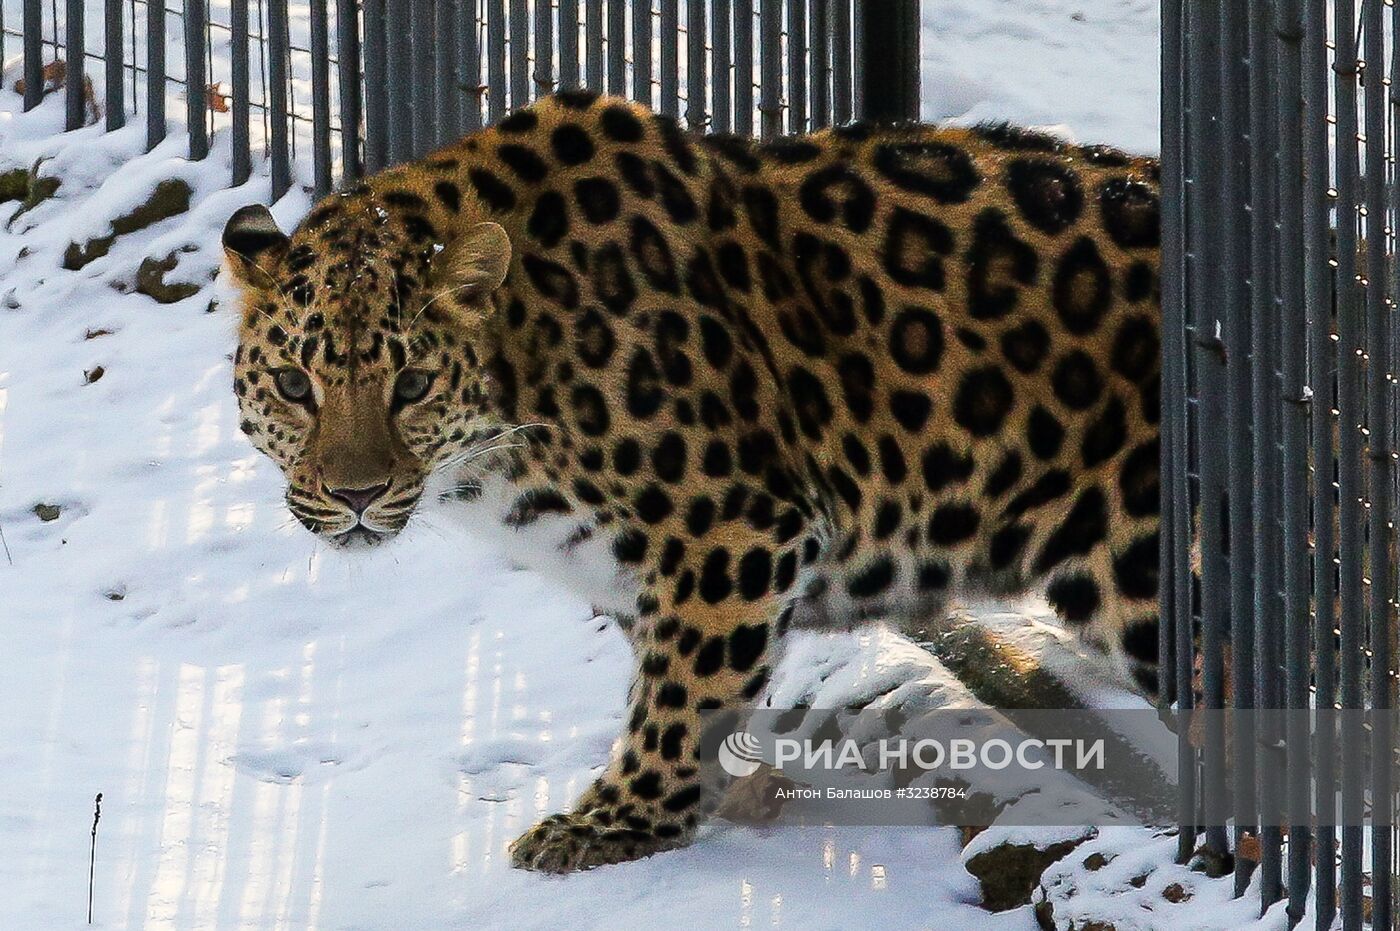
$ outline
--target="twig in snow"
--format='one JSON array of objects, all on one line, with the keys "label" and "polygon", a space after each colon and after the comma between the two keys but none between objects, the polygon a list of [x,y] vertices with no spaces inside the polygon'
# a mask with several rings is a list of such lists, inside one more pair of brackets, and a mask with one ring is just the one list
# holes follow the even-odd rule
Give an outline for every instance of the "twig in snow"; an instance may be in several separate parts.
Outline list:
[{"label": "twig in snow", "polygon": [[97,834],[101,813],[101,804],[103,795],[99,791],[95,798],[94,820],[92,825],[90,854],[88,900],[88,912],[87,921],[90,926],[93,921],[93,899],[95,856],[95,850]]},{"label": "twig in snow", "polygon": [[8,564],[13,566],[13,560],[3,533],[3,526],[0,526],[0,548],[3,548]]}]

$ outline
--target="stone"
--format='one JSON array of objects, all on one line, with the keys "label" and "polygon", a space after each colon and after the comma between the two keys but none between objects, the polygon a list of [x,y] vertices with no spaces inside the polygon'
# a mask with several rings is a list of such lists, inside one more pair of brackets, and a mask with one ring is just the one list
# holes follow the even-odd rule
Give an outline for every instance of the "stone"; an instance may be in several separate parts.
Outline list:
[{"label": "stone", "polygon": [[70,270],[78,270],[109,252],[117,237],[144,229],[158,222],[187,211],[192,197],[192,190],[186,182],[180,179],[166,179],[159,183],[147,200],[128,213],[113,220],[110,225],[112,233],[90,239],[82,245],[75,242],[69,244],[63,258],[63,268]]},{"label": "stone", "polygon": [[1058,842],[1043,848],[1030,844],[1003,843],[972,857],[966,864],[968,871],[980,881],[983,894],[982,907],[993,912],[1005,911],[1030,904],[1032,894],[1046,868],[1068,855],[1092,835],[1086,834],[1081,837]]}]

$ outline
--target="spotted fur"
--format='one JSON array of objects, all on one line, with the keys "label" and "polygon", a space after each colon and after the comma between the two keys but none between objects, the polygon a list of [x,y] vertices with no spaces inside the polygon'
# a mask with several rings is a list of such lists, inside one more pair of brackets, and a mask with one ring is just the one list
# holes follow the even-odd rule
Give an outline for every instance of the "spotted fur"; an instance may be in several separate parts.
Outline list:
[{"label": "spotted fur", "polygon": [[[561,520],[570,531],[557,547],[599,546],[611,555],[638,659],[623,736],[605,772],[568,811],[537,824],[512,846],[517,865],[558,872],[630,859],[685,842],[716,800],[695,759],[700,711],[747,708],[762,692],[792,623],[877,617],[919,619],[958,594],[1042,589],[1064,620],[1133,663],[1143,685],[1153,688],[1158,562],[1158,196],[1156,163],[1001,126],[976,129],[851,127],[764,145],[728,136],[695,137],[635,104],[578,93],[553,96],[453,145],[320,203],[289,240],[254,210],[232,220],[225,239],[244,302],[236,381],[245,432],[288,473],[288,503],[307,526],[334,539],[386,536],[404,526],[430,477],[468,465],[508,491],[500,520],[514,531]],[[309,374],[310,398],[297,402],[278,389],[290,370]],[[357,520],[343,489],[388,488]]]}]

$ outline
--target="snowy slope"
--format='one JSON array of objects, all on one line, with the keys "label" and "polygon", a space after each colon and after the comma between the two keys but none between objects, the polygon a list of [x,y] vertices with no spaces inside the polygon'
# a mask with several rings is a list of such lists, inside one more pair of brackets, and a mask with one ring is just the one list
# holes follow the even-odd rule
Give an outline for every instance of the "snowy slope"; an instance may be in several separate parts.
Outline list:
[{"label": "snowy slope", "polygon": [[[354,558],[320,548],[284,512],[279,474],[238,435],[228,373],[233,326],[206,280],[217,263],[218,228],[234,207],[268,197],[264,174],[237,191],[220,189],[227,172],[220,137],[208,164],[185,163],[178,136],[145,155],[139,130],[61,134],[61,98],[21,116],[18,96],[0,91],[0,170],[32,166],[64,180],[56,195],[3,228],[15,205],[0,205],[0,525],[7,548],[0,557],[0,928],[43,929],[83,925],[93,794],[104,792],[96,865],[95,915],[99,928],[467,928],[716,927],[1033,929],[1028,908],[992,917],[981,910],[953,830],[751,828],[717,823],[692,849],[560,880],[508,870],[504,846],[539,815],[562,807],[589,782],[618,726],[630,657],[612,623],[548,582],[513,568],[485,543],[430,515],[387,549]],[[933,117],[1012,119],[1145,151],[1156,147],[1156,3],[1148,0],[926,0],[926,110]],[[798,695],[818,669],[851,690],[892,675],[955,689],[936,662],[879,631],[857,636],[804,637],[774,687]],[[109,254],[74,272],[59,268],[67,246],[98,235],[169,177],[185,178],[194,193],[190,211],[118,240]],[[129,291],[141,260],[174,254],[199,293],[169,305]],[[289,227],[309,205],[296,193],[274,207]]]}]

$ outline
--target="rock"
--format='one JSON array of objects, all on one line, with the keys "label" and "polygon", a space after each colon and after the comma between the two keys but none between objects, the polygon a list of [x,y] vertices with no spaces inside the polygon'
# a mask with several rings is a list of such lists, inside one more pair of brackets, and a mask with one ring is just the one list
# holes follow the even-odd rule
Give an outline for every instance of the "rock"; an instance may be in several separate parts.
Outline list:
[{"label": "rock", "polygon": [[982,907],[990,911],[1000,912],[1030,904],[1032,894],[1046,868],[1066,856],[1092,835],[1086,834],[1078,838],[1058,842],[1041,849],[1032,844],[1016,844],[1004,843],[976,855],[967,862],[966,867],[981,883],[983,895]]},{"label": "rock", "polygon": [[5,202],[24,199],[28,194],[30,182],[30,172],[23,168],[16,168],[0,173],[0,202]]},{"label": "rock", "polygon": [[1190,899],[1192,897],[1190,892],[1180,883],[1172,883],[1163,889],[1162,896],[1165,900],[1173,904],[1179,904]]},{"label": "rock", "polygon": [[105,367],[98,365],[93,368],[84,372],[84,384],[91,384],[101,379],[105,374]]},{"label": "rock", "polygon": [[10,223],[42,202],[54,196],[62,184],[61,179],[56,177],[39,175],[38,170],[42,159],[29,169],[15,168],[0,174],[0,203],[17,200],[21,202],[20,208],[10,217]]},{"label": "rock", "polygon": [[178,266],[177,252],[172,252],[162,259],[148,257],[142,261],[137,273],[135,291],[150,296],[159,303],[166,304],[174,303],[198,293],[200,286],[190,282],[175,281],[167,282],[166,275]]},{"label": "rock", "polygon": [[192,191],[185,181],[178,179],[167,179],[160,182],[147,200],[130,212],[113,220],[110,225],[112,232],[107,235],[96,237],[81,245],[75,242],[69,244],[63,257],[63,268],[70,270],[78,270],[96,259],[106,255],[118,236],[141,230],[163,220],[187,211],[189,207]]},{"label": "rock", "polygon": [[1083,862],[1085,869],[1091,871],[1096,871],[1101,869],[1111,861],[1101,852],[1096,851],[1088,856]]},{"label": "rock", "polygon": [[35,515],[43,522],[51,522],[57,519],[61,516],[62,510],[61,506],[52,504],[43,503],[35,504],[32,510]]}]

